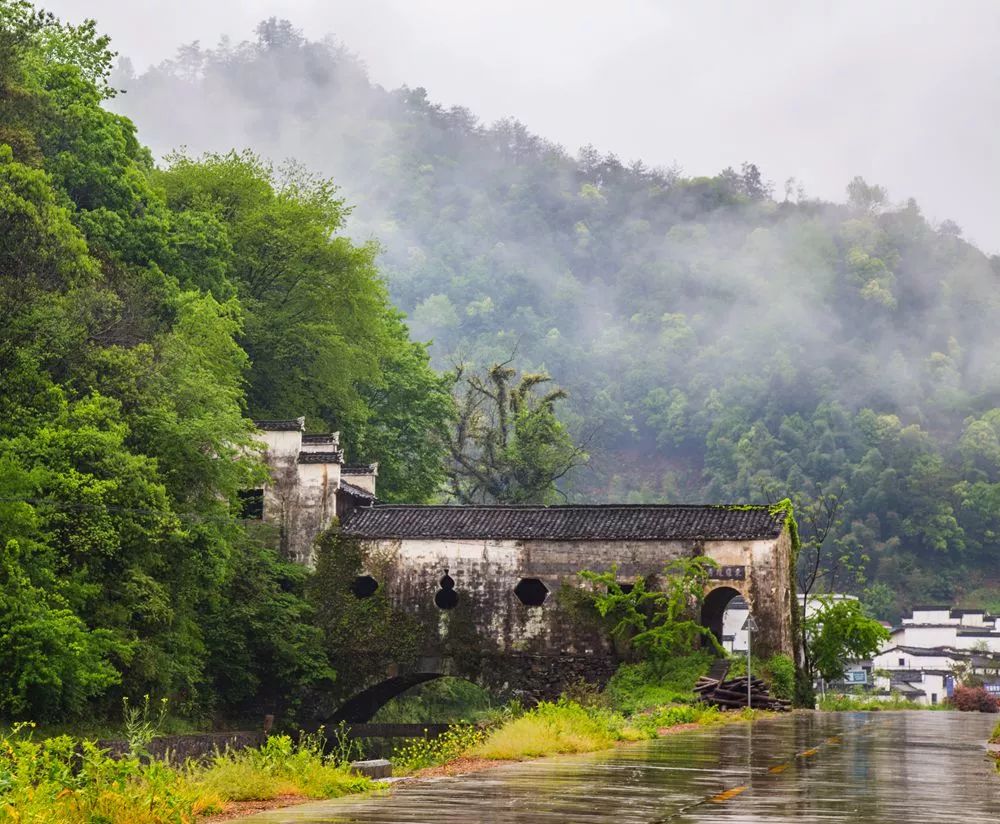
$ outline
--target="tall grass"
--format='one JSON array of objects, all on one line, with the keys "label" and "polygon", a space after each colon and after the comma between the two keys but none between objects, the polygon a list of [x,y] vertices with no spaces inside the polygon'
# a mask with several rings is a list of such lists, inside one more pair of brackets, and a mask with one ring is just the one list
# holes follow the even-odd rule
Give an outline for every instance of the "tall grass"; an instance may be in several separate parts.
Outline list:
[{"label": "tall grass", "polygon": [[492,731],[484,741],[472,749],[470,754],[475,757],[499,760],[525,758],[554,754],[584,752],[608,748],[623,737],[625,720],[622,715],[606,709],[586,708],[575,702],[562,700],[554,703],[544,702],[520,717]]},{"label": "tall grass", "polygon": [[608,748],[622,741],[633,741],[656,738],[662,728],[691,723],[709,725],[744,717],[733,714],[725,716],[714,708],[691,705],[668,706],[629,717],[617,711],[599,707],[585,707],[573,701],[562,699],[556,702],[543,702],[529,712],[489,732],[485,739],[468,752],[469,756],[494,760],[513,760],[559,754],[587,752]]},{"label": "tall grass", "polygon": [[922,704],[904,698],[896,693],[887,697],[881,698],[859,695],[828,695],[818,701],[818,709],[825,711],[882,711],[905,710],[945,710],[950,708],[946,705],[941,704],[935,705]]},{"label": "tall grass", "polygon": [[206,763],[189,762],[178,766],[132,756],[114,760],[93,743],[62,736],[34,741],[29,727],[23,726],[0,738],[0,824],[191,824],[201,815],[222,811],[227,801],[271,799],[283,794],[325,799],[371,788],[370,780],[350,773],[348,768],[323,754],[323,743],[317,736],[296,743],[286,736],[274,736],[260,749],[218,754]]},{"label": "tall grass", "polygon": [[633,713],[672,703],[690,703],[694,701],[693,687],[699,677],[707,672],[714,657],[708,651],[697,651],[685,656],[674,656],[647,660],[633,664],[625,664],[620,667],[607,685],[606,694],[615,708],[626,713]]}]

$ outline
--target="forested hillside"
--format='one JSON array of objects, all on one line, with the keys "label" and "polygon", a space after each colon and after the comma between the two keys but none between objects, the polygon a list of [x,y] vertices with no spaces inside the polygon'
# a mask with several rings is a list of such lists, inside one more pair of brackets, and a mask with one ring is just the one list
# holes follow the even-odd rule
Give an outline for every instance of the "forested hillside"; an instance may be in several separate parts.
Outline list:
[{"label": "forested hillside", "polygon": [[241,526],[238,493],[264,477],[250,418],[306,415],[311,429],[343,428],[352,460],[381,460],[380,491],[385,498],[426,499],[441,483],[440,432],[452,408],[447,388],[429,367],[425,347],[412,343],[375,267],[375,248],[343,237],[344,206],[329,183],[295,166],[276,170],[250,153],[172,159],[157,168],[127,118],[107,111],[112,52],[92,24],[69,27],[14,0],[0,0],[0,673],[0,719],[116,714],[121,695],[170,696],[180,713],[232,717],[262,707],[292,707],[312,690],[328,690],[335,675],[304,590],[305,570],[286,563]]},{"label": "forested hillside", "polygon": [[369,81],[362,62],[333,41],[308,42],[285,22],[261,23],[256,42],[180,49],[176,59],[137,76],[124,63],[114,81],[129,91],[113,104],[136,119],[158,152],[184,144],[199,152],[246,144],[273,158],[294,157],[333,176],[354,208],[349,223],[354,238],[378,237],[391,293],[440,367],[459,359],[485,364],[512,355],[522,368],[544,368],[571,393],[561,412],[594,457],[588,470],[577,473],[567,491],[574,499],[663,501],[800,499],[801,508],[835,495],[840,505],[823,564],[845,571],[834,584],[862,590],[884,618],[917,601],[988,597],[995,580],[1000,520],[1000,264],[964,241],[955,224],[930,225],[915,202],[897,204],[877,185],[848,180],[843,204],[812,201],[792,181],[775,192],[752,164],[708,178],[690,178],[585,148],[574,156],[512,120],[483,126],[468,109],[438,107],[423,89],[386,90]]}]

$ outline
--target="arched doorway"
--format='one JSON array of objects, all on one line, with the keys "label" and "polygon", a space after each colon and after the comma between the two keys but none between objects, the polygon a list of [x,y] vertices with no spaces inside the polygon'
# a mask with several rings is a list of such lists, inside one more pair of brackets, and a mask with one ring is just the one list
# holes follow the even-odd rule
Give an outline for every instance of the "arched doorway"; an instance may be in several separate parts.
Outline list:
[{"label": "arched doorway", "polygon": [[741,595],[739,591],[731,587],[723,586],[712,590],[705,597],[702,603],[700,623],[711,631],[718,642],[722,645],[723,633],[723,624],[726,608],[733,599]]}]

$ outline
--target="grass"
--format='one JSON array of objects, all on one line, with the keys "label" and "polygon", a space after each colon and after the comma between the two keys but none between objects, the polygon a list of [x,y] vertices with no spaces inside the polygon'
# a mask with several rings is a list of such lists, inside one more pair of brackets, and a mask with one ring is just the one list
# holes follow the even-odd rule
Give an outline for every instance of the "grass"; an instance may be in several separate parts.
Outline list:
[{"label": "grass", "polygon": [[318,736],[305,737],[296,743],[286,736],[272,736],[262,748],[222,753],[204,763],[190,761],[180,766],[154,760],[146,762],[134,757],[112,759],[92,742],[61,736],[35,740],[29,725],[0,736],[0,824],[192,824],[201,816],[223,811],[228,801],[265,800],[291,795],[313,798],[329,798],[371,789],[371,780],[350,773],[347,766],[323,754],[323,740]]},{"label": "grass", "polygon": [[694,700],[693,687],[698,678],[707,673],[713,659],[712,655],[706,651],[697,651],[685,656],[676,656],[658,660],[649,660],[634,664],[621,665],[604,691],[613,707],[627,714],[635,713],[654,707],[676,703],[689,703]]},{"label": "grass", "polygon": [[487,737],[470,751],[470,756],[492,760],[520,759],[556,754],[585,752],[604,749],[623,739],[626,722],[624,716],[611,710],[591,707],[587,708],[575,702],[562,700],[558,702],[543,702],[525,714],[491,731]]},{"label": "grass", "polygon": [[542,702],[531,710],[513,714],[489,727],[456,726],[437,739],[424,739],[406,744],[396,750],[391,759],[397,771],[404,773],[449,763],[462,758],[489,760],[519,760],[563,754],[581,753],[607,749],[621,742],[644,740],[657,737],[663,728],[692,723],[706,726],[760,717],[760,712],[723,713],[714,708],[689,704],[660,707],[630,716],[605,706],[587,706],[565,697],[555,702]]},{"label": "grass", "polygon": [[896,693],[888,697],[882,698],[858,695],[829,695],[818,700],[818,708],[823,711],[882,711],[905,710],[944,710],[950,708],[943,704],[933,705],[921,704],[904,698]]}]

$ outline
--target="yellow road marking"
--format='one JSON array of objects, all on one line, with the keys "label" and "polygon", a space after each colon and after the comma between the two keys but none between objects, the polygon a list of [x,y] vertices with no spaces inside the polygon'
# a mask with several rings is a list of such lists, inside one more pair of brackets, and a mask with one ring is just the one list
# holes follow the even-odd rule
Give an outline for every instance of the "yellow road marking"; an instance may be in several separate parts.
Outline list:
[{"label": "yellow road marking", "polygon": [[726,790],[711,797],[709,800],[714,803],[723,803],[749,789],[749,786],[743,785],[745,786],[739,786]]},{"label": "yellow road marking", "polygon": [[788,768],[789,764],[781,764],[769,768],[768,772],[772,774],[779,774],[783,772]]}]

